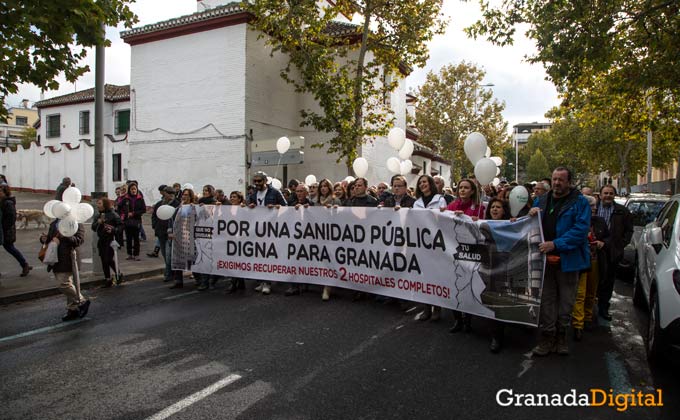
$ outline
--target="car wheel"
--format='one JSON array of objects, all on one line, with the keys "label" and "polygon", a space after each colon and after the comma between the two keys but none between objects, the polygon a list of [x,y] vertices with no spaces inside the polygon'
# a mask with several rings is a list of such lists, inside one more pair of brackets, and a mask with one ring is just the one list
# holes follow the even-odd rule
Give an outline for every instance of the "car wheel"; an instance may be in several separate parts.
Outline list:
[{"label": "car wheel", "polygon": [[633,304],[637,307],[644,309],[647,307],[644,296],[637,266],[637,263],[633,268]]},{"label": "car wheel", "polygon": [[646,343],[647,357],[650,363],[656,363],[662,360],[663,338],[663,332],[660,327],[658,297],[656,292],[653,292],[650,300],[648,330]]}]

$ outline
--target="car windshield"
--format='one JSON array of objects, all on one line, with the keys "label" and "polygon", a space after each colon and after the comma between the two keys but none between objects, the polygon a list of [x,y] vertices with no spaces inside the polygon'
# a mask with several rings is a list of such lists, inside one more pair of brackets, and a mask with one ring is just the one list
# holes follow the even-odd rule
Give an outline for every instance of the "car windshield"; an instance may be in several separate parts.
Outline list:
[{"label": "car windshield", "polygon": [[644,226],[651,222],[655,219],[665,202],[661,201],[630,201],[627,206],[633,217],[633,222],[635,226]]}]

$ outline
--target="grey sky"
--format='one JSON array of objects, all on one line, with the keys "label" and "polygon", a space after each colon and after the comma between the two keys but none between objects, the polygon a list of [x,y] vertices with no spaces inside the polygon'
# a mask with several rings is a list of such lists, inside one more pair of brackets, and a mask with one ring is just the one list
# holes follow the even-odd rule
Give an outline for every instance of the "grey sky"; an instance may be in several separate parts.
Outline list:
[{"label": "grey sky", "polygon": [[[461,2],[457,0],[445,0],[444,13],[451,19],[446,34],[436,37],[430,44],[430,58],[425,68],[415,70],[407,79],[408,88],[415,88],[424,81],[428,71],[436,72],[444,65],[457,63],[463,60],[474,63],[483,68],[487,74],[485,83],[494,83],[492,90],[497,99],[506,103],[504,115],[510,126],[522,122],[545,121],[544,114],[551,107],[559,103],[554,85],[545,80],[545,73],[541,65],[531,65],[525,62],[524,56],[534,52],[534,44],[524,38],[519,39],[513,47],[495,47],[485,41],[468,39],[461,30],[479,16],[477,1]],[[140,19],[139,26],[196,12],[196,0],[138,0],[130,6]],[[107,35],[113,45],[107,49],[106,82],[113,84],[128,84],[130,75],[130,47],[121,41],[118,34],[123,28],[107,28]],[[94,87],[94,51],[89,51],[86,61],[93,70],[80,78],[76,84],[67,83],[61,77],[59,90],[45,92],[46,98]],[[40,91],[35,86],[21,85],[18,95],[10,95],[6,103],[10,106],[18,106],[24,97],[32,102],[40,99]]]}]

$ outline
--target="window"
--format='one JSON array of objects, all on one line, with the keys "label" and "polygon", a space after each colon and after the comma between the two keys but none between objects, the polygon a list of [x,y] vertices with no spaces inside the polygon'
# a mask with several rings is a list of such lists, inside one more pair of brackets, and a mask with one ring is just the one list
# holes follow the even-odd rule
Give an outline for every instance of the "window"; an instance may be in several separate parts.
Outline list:
[{"label": "window", "polygon": [[664,216],[663,220],[661,220],[661,227],[663,235],[663,239],[666,246],[668,247],[671,241],[676,218],[679,206],[677,202],[672,202],[671,206],[668,211]]},{"label": "window", "polygon": [[47,121],[46,134],[47,138],[60,137],[60,130],[61,126],[60,119],[60,114],[56,114],[54,115],[49,115],[46,117]]},{"label": "window", "polygon": [[90,133],[90,122],[89,124],[90,116],[90,111],[80,111],[79,118],[79,134],[81,135]]},{"label": "window", "polygon": [[122,161],[121,154],[119,153],[117,154],[113,154],[112,157],[113,158],[112,163],[112,181],[117,182],[121,181],[122,179]]},{"label": "window", "polygon": [[28,124],[28,117],[22,116],[17,116],[15,122],[16,125],[19,126],[27,126]]},{"label": "window", "polygon": [[116,111],[114,125],[115,123],[115,134],[124,134],[128,132],[130,128],[130,110],[119,110],[121,111]]}]

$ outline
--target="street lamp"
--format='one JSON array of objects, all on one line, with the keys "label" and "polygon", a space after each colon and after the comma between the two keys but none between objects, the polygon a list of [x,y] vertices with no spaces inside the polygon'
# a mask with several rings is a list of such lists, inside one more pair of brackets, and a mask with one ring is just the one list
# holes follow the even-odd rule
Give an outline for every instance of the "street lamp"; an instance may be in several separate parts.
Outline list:
[{"label": "street lamp", "polygon": [[514,132],[515,152],[515,180],[519,185],[518,174],[518,170],[519,166],[518,159],[518,128],[514,126]]}]

